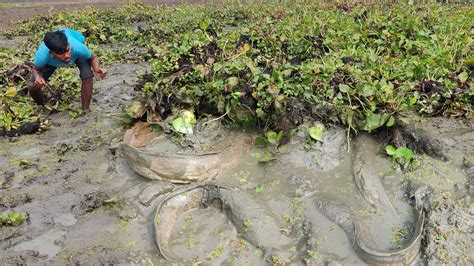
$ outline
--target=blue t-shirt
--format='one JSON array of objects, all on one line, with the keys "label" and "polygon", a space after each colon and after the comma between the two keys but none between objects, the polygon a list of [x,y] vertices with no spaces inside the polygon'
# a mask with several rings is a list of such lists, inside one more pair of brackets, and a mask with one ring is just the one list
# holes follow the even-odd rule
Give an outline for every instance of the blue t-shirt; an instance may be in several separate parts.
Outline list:
[{"label": "blue t-shirt", "polygon": [[[77,59],[91,59],[92,54],[89,50],[84,43],[85,37],[80,33],[74,30],[65,28],[61,29],[65,34],[71,50],[71,58],[69,64],[70,65],[74,64]],[[36,53],[34,61],[35,66],[39,68],[43,68],[47,65],[56,67],[68,65],[63,62],[56,59],[51,55],[49,50],[45,44],[42,41]]]}]

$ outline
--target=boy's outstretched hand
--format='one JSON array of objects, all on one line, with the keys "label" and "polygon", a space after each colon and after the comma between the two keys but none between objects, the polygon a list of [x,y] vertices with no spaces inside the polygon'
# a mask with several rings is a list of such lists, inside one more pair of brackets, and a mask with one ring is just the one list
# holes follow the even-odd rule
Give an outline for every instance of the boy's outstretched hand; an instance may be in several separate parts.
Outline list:
[{"label": "boy's outstretched hand", "polygon": [[107,70],[106,70],[102,68],[97,68],[99,69],[94,69],[95,74],[99,77],[97,78],[103,79],[105,78],[107,74]]},{"label": "boy's outstretched hand", "polygon": [[39,87],[41,87],[45,85],[46,83],[46,82],[42,76],[38,75],[37,75],[35,79],[34,86]]}]

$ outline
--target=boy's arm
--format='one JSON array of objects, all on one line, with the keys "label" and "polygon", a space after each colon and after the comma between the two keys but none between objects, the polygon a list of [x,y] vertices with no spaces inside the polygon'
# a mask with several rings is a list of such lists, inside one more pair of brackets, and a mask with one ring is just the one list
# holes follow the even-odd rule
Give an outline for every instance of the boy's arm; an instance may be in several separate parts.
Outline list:
[{"label": "boy's arm", "polygon": [[99,62],[99,58],[93,54],[92,54],[90,59],[90,63],[92,67],[93,70],[98,77],[102,79],[103,77],[104,79],[107,73],[106,69],[100,68]]},{"label": "boy's arm", "polygon": [[34,84],[38,86],[39,85],[45,85],[46,82],[45,81],[42,75],[42,69],[35,66],[34,66],[32,70],[32,72],[35,78],[35,80]]}]

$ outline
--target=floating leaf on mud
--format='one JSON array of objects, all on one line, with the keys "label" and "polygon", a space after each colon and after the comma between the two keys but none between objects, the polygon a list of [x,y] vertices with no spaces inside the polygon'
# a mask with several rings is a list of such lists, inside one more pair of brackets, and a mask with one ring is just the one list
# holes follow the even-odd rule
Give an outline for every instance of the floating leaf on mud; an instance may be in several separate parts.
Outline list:
[{"label": "floating leaf on mud", "polygon": [[106,207],[110,208],[117,204],[118,203],[118,199],[117,197],[113,197],[109,199],[103,201],[103,205]]},{"label": "floating leaf on mud", "polygon": [[193,134],[193,128],[196,121],[195,117],[193,113],[189,111],[181,111],[180,116],[173,120],[172,124],[174,129],[178,132],[184,134]]},{"label": "floating leaf on mud", "polygon": [[317,141],[318,141],[322,142],[323,136],[323,134],[325,130],[325,126],[321,123],[316,123],[313,127],[309,127],[308,130],[308,132],[311,138]]},{"label": "floating leaf on mud", "polygon": [[255,189],[256,193],[260,193],[264,191],[264,189],[263,185],[259,185],[255,187]]},{"label": "floating leaf on mud", "polygon": [[252,227],[253,224],[251,220],[249,219],[244,221],[244,225],[247,229],[248,228]]}]

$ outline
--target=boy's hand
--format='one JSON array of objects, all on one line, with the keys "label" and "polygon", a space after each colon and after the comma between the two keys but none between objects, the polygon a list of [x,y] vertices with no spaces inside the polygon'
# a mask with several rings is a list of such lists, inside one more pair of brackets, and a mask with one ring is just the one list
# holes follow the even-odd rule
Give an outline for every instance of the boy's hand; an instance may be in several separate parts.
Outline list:
[{"label": "boy's hand", "polygon": [[39,75],[37,75],[35,79],[34,85],[37,86],[44,86],[46,83],[43,77]]},{"label": "boy's hand", "polygon": [[95,74],[101,79],[104,79],[106,77],[107,73],[108,72],[104,69],[100,68],[96,69],[94,69]]}]

